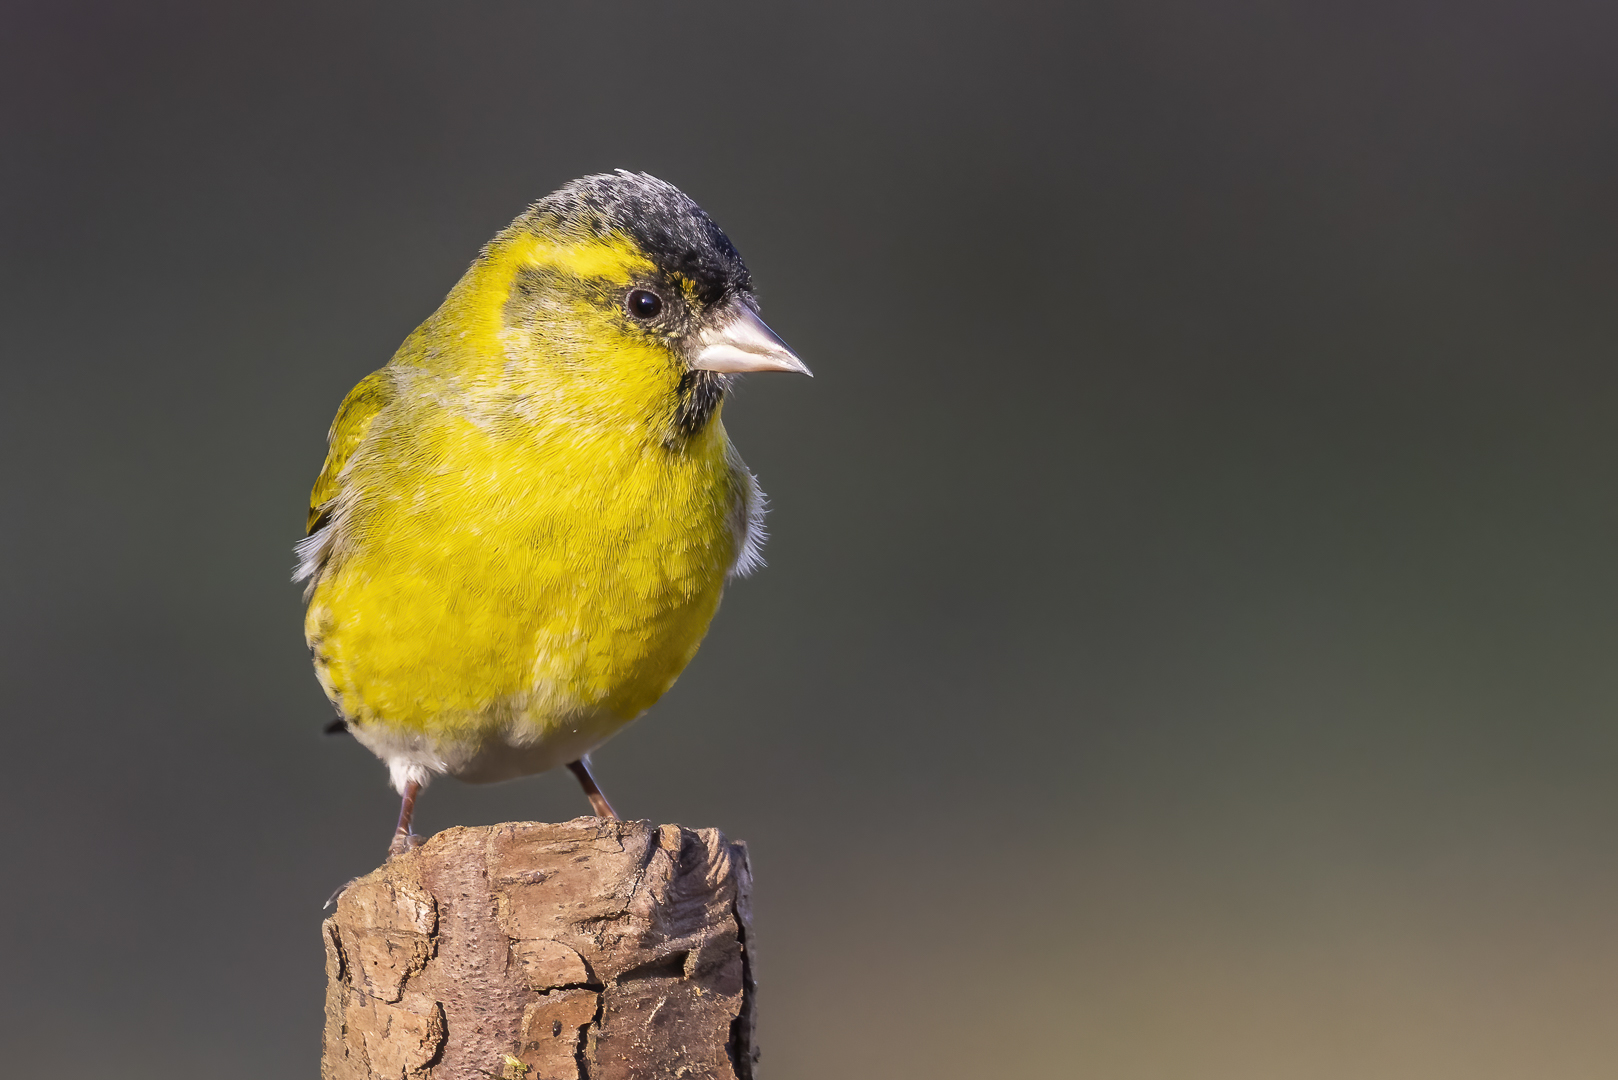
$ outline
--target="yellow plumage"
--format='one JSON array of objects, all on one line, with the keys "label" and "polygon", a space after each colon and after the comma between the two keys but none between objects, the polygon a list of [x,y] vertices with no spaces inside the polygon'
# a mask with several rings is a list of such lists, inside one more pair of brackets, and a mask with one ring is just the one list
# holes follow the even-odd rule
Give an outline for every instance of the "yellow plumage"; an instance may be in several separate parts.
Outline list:
[{"label": "yellow plumage", "polygon": [[[657,701],[694,655],[719,604],[728,571],[752,557],[761,497],[719,422],[723,372],[791,367],[779,356],[748,368],[718,339],[740,318],[753,321],[746,271],[720,232],[677,191],[647,177],[622,174],[577,182],[585,194],[542,202],[492,241],[434,314],[406,340],[388,366],[364,379],[344,400],[332,429],[329,456],[311,495],[310,536],[301,551],[310,580],[305,632],[322,686],[355,735],[389,763],[400,790],[437,772],[494,781],[576,760]],[[700,226],[716,238],[719,272],[690,258],[679,230]],[[645,321],[635,313],[648,290],[657,297],[658,318]],[[658,215],[670,201],[692,220],[661,221]]]}]

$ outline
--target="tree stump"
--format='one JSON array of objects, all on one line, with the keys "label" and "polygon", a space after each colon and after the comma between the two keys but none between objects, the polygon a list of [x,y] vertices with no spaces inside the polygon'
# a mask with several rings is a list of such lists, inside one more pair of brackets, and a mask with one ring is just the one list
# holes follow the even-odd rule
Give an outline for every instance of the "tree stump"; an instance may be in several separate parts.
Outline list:
[{"label": "tree stump", "polygon": [[728,842],[717,830],[583,817],[560,824],[522,823],[446,830],[348,886],[324,926],[328,977],[322,1080],[630,1080],[751,1080],[754,1074],[754,986],[749,925],[750,873],[744,844]]}]

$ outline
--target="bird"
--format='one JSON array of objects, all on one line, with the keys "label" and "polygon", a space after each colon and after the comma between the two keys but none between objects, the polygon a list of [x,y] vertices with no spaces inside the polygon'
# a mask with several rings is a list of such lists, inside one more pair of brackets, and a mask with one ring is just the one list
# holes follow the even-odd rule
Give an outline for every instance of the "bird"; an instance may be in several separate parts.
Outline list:
[{"label": "bird", "polygon": [[361,380],[342,401],[328,435],[328,453],[312,490],[293,580],[306,582],[304,631],[315,673],[342,726],[385,764],[401,805],[389,857],[420,844],[411,827],[418,794],[438,775],[484,784],[569,766],[598,817],[617,817],[591,772],[589,753],[658,701],[694,657],[729,581],[762,566],[764,494],[727,436],[720,415],[733,379],[744,372],[812,372],[761,318],[751,274],[725,232],[682,190],[649,174],[620,169],[574,180],[534,203],[485,245],[437,309],[410,334],[385,366]]}]

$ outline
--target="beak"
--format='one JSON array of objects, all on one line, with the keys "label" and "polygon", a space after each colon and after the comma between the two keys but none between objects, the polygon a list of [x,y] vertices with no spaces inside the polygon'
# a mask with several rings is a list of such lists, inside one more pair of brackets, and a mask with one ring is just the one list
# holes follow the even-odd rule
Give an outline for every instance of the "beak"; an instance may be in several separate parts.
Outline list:
[{"label": "beak", "polygon": [[752,310],[743,304],[734,302],[723,315],[723,320],[718,325],[700,332],[697,341],[697,352],[691,367],[696,369],[725,373],[776,371],[801,373],[812,377],[810,370]]}]

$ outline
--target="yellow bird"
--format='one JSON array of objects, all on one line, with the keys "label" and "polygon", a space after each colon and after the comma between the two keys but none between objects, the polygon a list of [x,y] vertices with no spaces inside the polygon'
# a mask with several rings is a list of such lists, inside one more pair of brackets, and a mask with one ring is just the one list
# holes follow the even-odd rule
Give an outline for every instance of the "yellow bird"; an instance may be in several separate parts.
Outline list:
[{"label": "yellow bird", "polygon": [[488,783],[570,765],[599,816],[616,817],[589,773],[587,754],[664,695],[696,652],[729,578],[761,565],[763,495],[720,424],[721,405],[732,374],[756,371],[810,372],[759,317],[748,270],[727,237],[689,197],[660,179],[621,170],[574,181],[535,204],[487,244],[436,312],[409,335],[387,366],[365,378],[344,398],[331,429],[325,466],[314,486],[295,580],[307,580],[305,634],[320,683],[347,729],[386,764],[403,803],[390,853],[408,849],[415,798],[435,774]]}]

